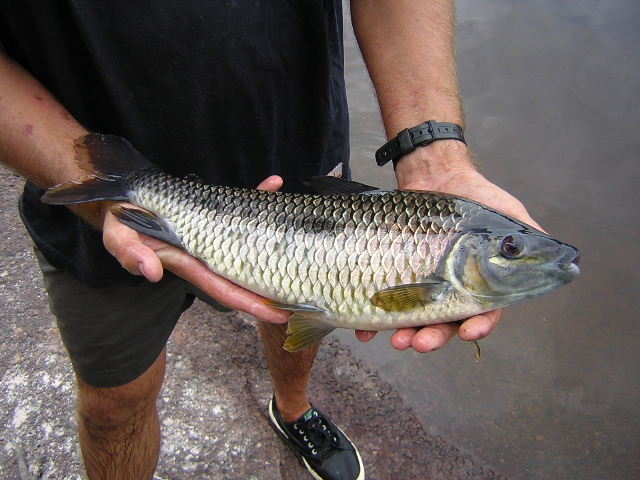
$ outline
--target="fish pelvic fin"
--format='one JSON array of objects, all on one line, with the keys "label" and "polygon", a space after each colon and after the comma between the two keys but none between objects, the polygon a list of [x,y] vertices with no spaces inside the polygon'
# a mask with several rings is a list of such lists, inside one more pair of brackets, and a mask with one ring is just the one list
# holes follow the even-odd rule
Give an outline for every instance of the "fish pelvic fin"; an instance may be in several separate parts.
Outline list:
[{"label": "fish pelvic fin", "polygon": [[103,200],[128,200],[128,194],[122,180],[130,173],[147,168],[153,168],[152,164],[125,139],[117,136],[94,133],[90,133],[75,140],[75,160],[79,167],[88,172],[86,179],[61,184],[48,189],[41,199],[43,203],[59,205],[80,203]]},{"label": "fish pelvic fin", "polygon": [[118,219],[122,223],[139,232],[167,243],[182,249],[185,249],[181,240],[170,226],[165,221],[148,211],[135,208],[129,208],[119,205],[115,205],[110,210]]},{"label": "fish pelvic fin", "polygon": [[295,312],[290,316],[287,331],[288,337],[282,348],[290,352],[297,352],[308,348],[314,345],[336,328],[326,321],[327,317],[326,312],[322,311],[301,310]]},{"label": "fish pelvic fin", "polygon": [[273,308],[283,309],[291,312],[302,311],[323,313],[326,311],[313,305],[305,304],[292,304],[284,303],[269,299],[263,299],[263,303]]}]

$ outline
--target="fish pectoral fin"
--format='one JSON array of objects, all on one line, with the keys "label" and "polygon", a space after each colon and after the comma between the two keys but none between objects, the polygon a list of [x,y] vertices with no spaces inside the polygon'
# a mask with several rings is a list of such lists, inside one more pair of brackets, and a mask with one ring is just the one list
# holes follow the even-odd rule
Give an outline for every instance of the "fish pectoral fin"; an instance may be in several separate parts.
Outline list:
[{"label": "fish pectoral fin", "polygon": [[375,293],[370,299],[372,304],[388,312],[403,312],[415,310],[423,307],[430,303],[437,301],[447,292],[451,285],[450,282],[442,281],[438,281],[410,284],[398,285],[384,289]]},{"label": "fish pectoral fin", "polygon": [[120,222],[139,232],[167,243],[182,249],[185,249],[181,240],[169,226],[166,222],[149,211],[124,207],[120,205],[116,205],[109,210],[118,218]]},{"label": "fish pectoral fin", "polygon": [[282,348],[290,352],[295,352],[306,349],[316,344],[325,336],[336,328],[325,320],[327,317],[325,311],[296,311],[290,316],[287,331],[288,337]]}]

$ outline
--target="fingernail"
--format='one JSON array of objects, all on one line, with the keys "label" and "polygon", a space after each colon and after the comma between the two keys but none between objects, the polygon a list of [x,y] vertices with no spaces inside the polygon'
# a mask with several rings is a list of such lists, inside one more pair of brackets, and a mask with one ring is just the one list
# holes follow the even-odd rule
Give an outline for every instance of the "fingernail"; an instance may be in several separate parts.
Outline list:
[{"label": "fingernail", "polygon": [[141,261],[138,265],[138,269],[141,275],[146,277],[146,275],[144,269],[144,265]]}]

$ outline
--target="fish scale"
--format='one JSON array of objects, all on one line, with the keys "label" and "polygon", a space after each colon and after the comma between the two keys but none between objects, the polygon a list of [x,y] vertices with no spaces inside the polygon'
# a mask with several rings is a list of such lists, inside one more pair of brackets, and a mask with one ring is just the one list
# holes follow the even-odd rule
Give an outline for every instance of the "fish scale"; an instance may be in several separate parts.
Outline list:
[{"label": "fish scale", "polygon": [[[285,304],[309,304],[332,313],[339,327],[366,328],[422,322],[456,313],[451,305],[444,303],[419,312],[389,314],[371,303],[370,298],[378,290],[404,283],[416,283],[434,273],[465,215],[455,207],[455,200],[435,194],[426,197],[424,192],[391,192],[380,195],[327,196],[260,191],[210,186],[180,179],[152,170],[139,175],[131,183],[132,201],[167,220],[190,253],[203,261],[216,273],[250,290]],[[355,223],[356,212],[363,212],[359,222]],[[417,212],[415,222],[406,212]]]}]

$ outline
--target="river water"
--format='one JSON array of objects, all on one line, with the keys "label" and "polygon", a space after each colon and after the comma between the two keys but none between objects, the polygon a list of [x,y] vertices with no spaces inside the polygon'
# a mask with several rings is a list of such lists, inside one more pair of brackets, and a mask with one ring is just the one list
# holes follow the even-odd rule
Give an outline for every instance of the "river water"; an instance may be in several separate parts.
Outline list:
[{"label": "river water", "polygon": [[[347,332],[338,333],[357,355],[379,369],[383,377],[402,392],[403,398],[430,433],[443,436],[490,466],[514,479],[640,479],[640,300],[640,166],[640,3],[636,0],[539,0],[526,2],[511,0],[462,0],[457,2],[457,41],[458,65],[467,118],[467,139],[480,159],[483,174],[524,201],[531,214],[553,235],[581,249],[581,278],[551,294],[508,308],[500,326],[481,343],[484,358],[476,366],[470,346],[455,339],[443,350],[426,355],[394,351],[388,344],[388,334],[381,334],[370,344],[361,344]],[[385,140],[373,92],[354,40],[347,15],[345,24],[347,73],[352,126],[352,165],[354,179],[383,187],[395,187],[392,167],[376,168],[372,154]]]}]

